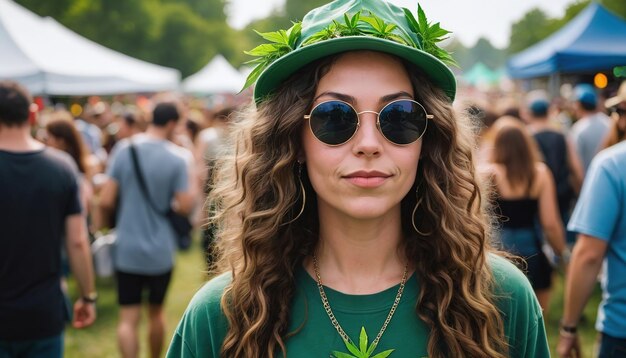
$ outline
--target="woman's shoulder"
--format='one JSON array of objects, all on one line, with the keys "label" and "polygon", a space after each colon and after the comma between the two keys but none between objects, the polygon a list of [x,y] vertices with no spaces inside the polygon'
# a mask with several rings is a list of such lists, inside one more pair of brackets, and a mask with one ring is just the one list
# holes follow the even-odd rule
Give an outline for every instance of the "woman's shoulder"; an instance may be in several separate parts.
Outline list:
[{"label": "woman's shoulder", "polygon": [[195,309],[209,310],[210,311],[219,310],[222,297],[225,289],[231,282],[232,278],[231,274],[227,272],[217,275],[203,285],[196,293],[193,297],[189,305],[188,310]]},{"label": "woman's shoulder", "polygon": [[510,349],[509,357],[549,357],[549,352],[541,308],[527,278],[515,265],[505,258],[491,253],[489,259],[495,282],[494,296],[496,305],[503,318],[504,328]]},{"label": "woman's shoulder", "polygon": [[544,162],[540,161],[539,161],[535,163],[535,169],[537,174],[543,176],[548,175],[546,174],[551,174],[551,172],[549,168]]},{"label": "woman's shoulder", "polygon": [[548,166],[543,162],[536,162],[535,164],[536,182],[534,186],[539,193],[536,194],[539,195],[541,191],[545,189],[548,181],[553,180],[551,172]]},{"label": "woman's shoulder", "polygon": [[231,273],[224,273],[213,278],[209,281],[195,294],[178,325],[169,347],[167,357],[173,357],[182,358],[203,356],[204,357],[219,357],[221,344],[224,339],[228,326],[227,320],[221,308],[221,299],[227,286],[231,281]]},{"label": "woman's shoulder", "polygon": [[488,257],[488,261],[491,267],[494,277],[494,279],[497,285],[506,291],[524,289],[529,288],[532,292],[532,289],[526,277],[519,269],[519,268],[506,258],[492,252]]},{"label": "woman's shoulder", "polygon": [[493,253],[489,255],[489,263],[493,273],[495,287],[494,291],[499,308],[504,314],[510,318],[517,313],[523,312],[527,313],[526,319],[532,324],[542,317],[541,310],[531,285],[527,278],[521,270],[510,261],[504,257]]}]

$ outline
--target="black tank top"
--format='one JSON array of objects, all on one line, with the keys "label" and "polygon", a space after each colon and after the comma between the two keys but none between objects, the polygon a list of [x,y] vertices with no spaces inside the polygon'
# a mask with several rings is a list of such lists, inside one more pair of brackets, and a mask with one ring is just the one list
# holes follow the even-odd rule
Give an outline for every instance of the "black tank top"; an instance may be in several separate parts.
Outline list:
[{"label": "black tank top", "polygon": [[503,228],[530,228],[534,227],[535,219],[538,213],[538,199],[525,198],[517,199],[507,199],[499,198],[495,200],[499,208],[496,208],[496,214],[498,215],[498,219]]},{"label": "black tank top", "polygon": [[569,205],[569,202],[573,195],[573,190],[569,181],[570,171],[568,164],[568,160],[567,145],[565,137],[562,133],[551,130],[544,130],[534,134],[534,137],[543,155],[545,164],[549,167],[555,182],[557,195],[560,209],[565,209],[562,205]]}]

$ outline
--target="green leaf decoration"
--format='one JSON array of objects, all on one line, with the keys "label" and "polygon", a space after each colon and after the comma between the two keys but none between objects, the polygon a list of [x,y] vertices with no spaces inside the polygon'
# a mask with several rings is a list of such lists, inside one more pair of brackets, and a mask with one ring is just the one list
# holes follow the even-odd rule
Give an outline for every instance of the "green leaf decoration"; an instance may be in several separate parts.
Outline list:
[{"label": "green leaf decoration", "polygon": [[333,351],[333,356],[337,358],[359,358],[361,357],[356,357],[352,355],[336,351]]},{"label": "green leaf decoration", "polygon": [[[440,23],[430,24],[422,8],[418,4],[417,20],[409,9],[403,8],[410,30],[416,34],[420,43],[416,43],[414,38],[406,35],[405,31],[398,31],[398,26],[393,23],[388,23],[370,11],[358,12],[351,16],[346,13],[343,18],[343,23],[335,20],[326,27],[309,37],[302,43],[302,47],[334,38],[350,36],[370,36],[384,39],[419,49],[432,55],[449,65],[459,67],[449,52],[439,47],[437,43],[445,40],[450,31],[441,28]],[[263,71],[276,60],[294,50],[301,37],[302,22],[295,22],[290,29],[263,33],[255,31],[259,36],[269,42],[258,46],[251,50],[243,52],[256,58],[245,63],[256,65],[250,73],[242,90],[254,84]],[[619,70],[622,74],[626,70]]]},{"label": "green leaf decoration", "polygon": [[354,355],[358,357],[363,358],[363,355],[359,348],[356,347],[353,343],[348,341],[344,341],[344,343],[349,351]]},{"label": "green leaf decoration", "polygon": [[613,71],[615,77],[626,77],[626,66],[617,66],[619,67],[615,67]]},{"label": "green leaf decoration", "polygon": [[242,90],[253,84],[258,78],[265,68],[266,68],[277,59],[294,50],[297,42],[301,35],[302,26],[300,22],[296,22],[287,30],[280,30],[273,32],[261,33],[255,30],[255,32],[269,42],[269,44],[262,44],[249,51],[243,53],[259,58],[246,62],[256,64],[256,65],[247,78]]},{"label": "green leaf decoration", "polygon": [[339,30],[341,36],[356,36],[360,35],[360,30],[358,27],[360,20],[361,11],[360,11],[351,17],[346,13],[344,17],[345,24],[338,24]]},{"label": "green leaf decoration", "polygon": [[371,16],[366,16],[362,17],[362,21],[370,25],[371,29],[366,29],[365,32],[370,34],[376,37],[383,38],[387,39],[398,26],[394,24],[388,24],[382,19],[373,14],[369,15]]},{"label": "green leaf decoration", "polygon": [[365,330],[363,326],[360,335],[359,344],[360,342],[360,347],[359,347],[361,352],[367,351],[367,348],[368,338]]},{"label": "green leaf decoration", "polygon": [[415,16],[408,9],[404,8],[404,13],[410,28],[417,35],[421,42],[421,46],[422,50],[432,55],[449,65],[458,67],[458,65],[449,52],[440,47],[436,44],[447,39],[446,35],[450,34],[451,32],[442,28],[441,27],[440,23],[430,24],[427,19],[425,13],[418,3],[418,16],[416,20]]},{"label": "green leaf decoration", "polygon": [[335,351],[332,352],[332,356],[336,358],[385,358],[389,356],[394,350],[394,349],[387,350],[379,353],[373,356],[372,355],[377,345],[374,341],[368,348],[368,337],[366,331],[364,327],[362,327],[360,332],[359,341],[359,347],[357,348],[355,344],[348,340],[343,340],[346,347],[351,354]]},{"label": "green leaf decoration", "polygon": [[385,358],[389,356],[394,350],[395,349],[392,349],[384,351],[380,353],[379,353],[372,357],[370,358]]}]

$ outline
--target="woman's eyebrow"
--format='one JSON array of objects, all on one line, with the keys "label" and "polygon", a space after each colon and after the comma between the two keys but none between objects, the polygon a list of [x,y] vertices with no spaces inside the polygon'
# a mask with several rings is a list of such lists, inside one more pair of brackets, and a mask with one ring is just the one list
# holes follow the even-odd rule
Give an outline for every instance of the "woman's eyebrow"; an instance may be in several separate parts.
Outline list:
[{"label": "woman's eyebrow", "polygon": [[333,97],[342,101],[350,103],[355,103],[356,101],[355,97],[348,95],[340,93],[327,91],[328,92],[323,92],[316,97],[314,98],[314,102],[318,100],[320,97],[327,96]]},{"label": "woman's eyebrow", "polygon": [[380,98],[380,102],[383,103],[387,103],[394,100],[399,98],[406,97],[413,99],[413,95],[409,93],[404,91],[399,92],[387,95],[384,96]]}]

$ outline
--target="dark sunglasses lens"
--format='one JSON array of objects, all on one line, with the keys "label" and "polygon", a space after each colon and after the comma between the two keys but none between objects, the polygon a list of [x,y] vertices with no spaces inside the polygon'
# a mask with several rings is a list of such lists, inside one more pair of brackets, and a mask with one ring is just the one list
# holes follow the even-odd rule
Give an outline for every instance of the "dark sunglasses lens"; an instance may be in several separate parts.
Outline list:
[{"label": "dark sunglasses lens", "polygon": [[390,103],[384,107],[380,114],[380,128],[383,135],[390,141],[397,144],[409,144],[419,139],[425,132],[427,124],[426,112],[418,103],[406,100],[401,100]]},{"label": "dark sunglasses lens", "polygon": [[616,112],[619,116],[623,116],[626,115],[626,109],[620,108],[615,108],[615,114]]},{"label": "dark sunglasses lens", "polygon": [[347,142],[354,134],[358,125],[358,119],[355,110],[347,104],[339,101],[331,101],[318,104],[311,113],[310,120],[310,127],[314,135],[321,141],[330,145],[337,145]]}]

